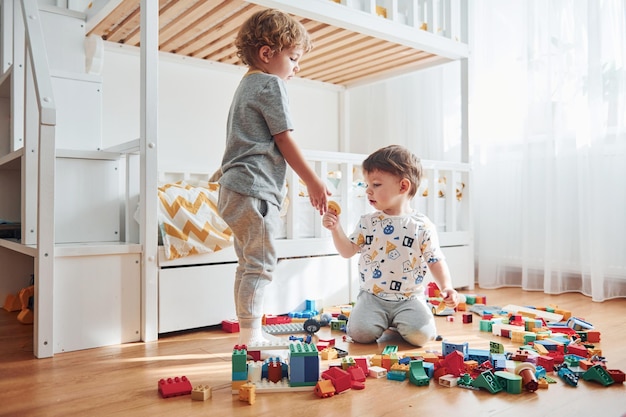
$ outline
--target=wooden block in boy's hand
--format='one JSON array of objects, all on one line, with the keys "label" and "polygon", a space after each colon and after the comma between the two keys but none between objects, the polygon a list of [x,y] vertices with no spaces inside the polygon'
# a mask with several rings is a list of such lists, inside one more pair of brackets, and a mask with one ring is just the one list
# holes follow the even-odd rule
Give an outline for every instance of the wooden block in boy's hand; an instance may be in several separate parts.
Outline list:
[{"label": "wooden block in boy's hand", "polygon": [[341,209],[339,205],[339,204],[334,201],[329,201],[328,204],[328,211],[332,212],[336,215],[338,215],[341,213]]}]

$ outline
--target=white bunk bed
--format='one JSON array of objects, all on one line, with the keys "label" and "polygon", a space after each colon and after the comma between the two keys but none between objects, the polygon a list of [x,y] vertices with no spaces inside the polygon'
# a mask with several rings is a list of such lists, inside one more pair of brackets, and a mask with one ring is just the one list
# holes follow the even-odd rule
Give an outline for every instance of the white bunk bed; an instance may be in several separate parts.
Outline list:
[{"label": "white bunk bed", "polygon": [[[339,86],[340,152],[306,151],[306,155],[321,176],[341,172],[335,197],[342,202],[344,228],[351,230],[357,217],[368,208],[358,196],[358,166],[366,155],[350,154],[350,131],[346,121],[351,87],[456,60],[461,61],[463,144],[460,162],[424,161],[426,181],[415,204],[438,224],[443,248],[451,265],[455,286],[473,288],[474,275],[470,195],[471,183],[467,129],[467,6],[462,0],[312,0],[295,2],[286,0],[178,0],[155,2],[151,0],[94,0],[84,14],[68,13],[71,20],[85,23],[71,28],[72,47],[83,42],[74,36],[76,30],[112,42],[141,47],[141,138],[103,151],[71,145],[79,150],[55,149],[54,110],[64,102],[52,99],[49,69],[37,57],[46,52],[44,31],[37,27],[36,11],[29,3],[24,14],[35,19],[34,27],[26,26],[26,39],[13,39],[13,49],[23,41],[34,62],[24,78],[17,66],[4,64],[15,57],[2,56],[3,72],[0,76],[0,111],[9,107],[17,121],[31,117],[33,112],[14,114],[25,103],[14,105],[20,81],[33,91],[39,135],[34,142],[52,137],[34,158],[15,142],[14,126],[0,126],[0,193],[19,194],[17,206],[0,207],[0,215],[22,220],[22,240],[0,239],[0,260],[26,265],[19,269],[36,273],[35,356],[46,357],[58,352],[140,340],[155,340],[159,333],[211,325],[233,316],[232,295],[235,261],[232,249],[166,260],[164,248],[158,245],[157,228],[158,219],[157,192],[162,182],[208,178],[207,173],[160,171],[157,165],[157,78],[153,69],[158,67],[159,53],[174,53],[238,66],[232,42],[235,33],[247,16],[262,7],[277,7],[299,18],[312,35],[316,48],[304,58],[299,76]],[[298,203],[299,187],[289,186],[284,238],[279,241],[279,264],[275,279],[280,282],[266,298],[268,313],[285,313],[306,299],[318,299],[327,305],[352,301],[357,289],[351,286],[354,261],[340,259],[313,209]],[[64,177],[58,170],[75,163],[81,175],[100,175],[95,162],[109,161],[127,177],[114,179],[123,200],[124,213],[113,215],[122,225],[113,242],[82,235],[64,244],[55,237],[52,219],[74,218],[88,207],[79,206],[69,213],[56,206],[54,181]],[[116,315],[103,317],[90,309],[93,304],[110,303]],[[58,122],[57,131],[73,122],[67,108],[58,108],[66,123]],[[2,295],[15,290],[15,284],[1,285]],[[99,295],[81,289],[96,284]],[[290,284],[289,301],[279,292]],[[296,176],[291,172],[288,184],[299,184]],[[20,12],[9,10],[16,21],[22,19]],[[138,224],[131,221],[138,206]],[[97,55],[86,56],[97,66]],[[36,238],[29,236],[26,230],[36,230]],[[76,286],[86,274],[90,280]],[[87,335],[105,335],[89,341]],[[11,2],[3,1],[4,12]],[[61,20],[59,27],[70,27]],[[34,265],[23,259],[34,258]],[[82,84],[93,81],[83,77]],[[90,191],[86,186],[76,192]]]},{"label": "white bunk bed", "polygon": [[[355,300],[358,289],[356,283],[356,257],[351,261],[346,261],[338,255],[328,232],[321,225],[320,216],[311,207],[304,187],[299,187],[298,177],[290,170],[286,207],[283,217],[284,230],[276,245],[280,259],[273,283],[267,290],[265,302],[267,313],[282,314],[302,309],[305,299],[316,299],[318,307],[342,304]],[[236,258],[231,245],[213,252],[214,242],[206,249],[206,253],[179,257],[177,252],[168,257],[167,242],[159,247],[159,329],[160,333],[218,324],[233,314],[232,288]],[[424,179],[413,204],[417,209],[426,214],[437,224],[443,249],[447,257],[457,287],[473,288],[473,256],[471,244],[468,182],[470,177],[467,165],[423,160]],[[361,214],[371,210],[367,201],[360,166],[367,155],[339,152],[325,152],[304,150],[305,156],[321,177],[326,179],[327,185],[334,195],[330,198],[342,206],[341,220],[346,231],[352,231]],[[197,213],[197,188],[208,190],[209,173],[175,172],[162,172],[160,190],[182,184],[183,194],[178,188],[175,195],[179,198],[189,195],[190,212]],[[179,243],[179,231],[188,226],[188,217],[183,215],[175,221],[174,239]],[[160,203],[160,214],[172,221],[170,203],[164,211]],[[226,226],[218,221],[211,226],[205,226],[205,230],[216,230]],[[199,221],[192,219],[197,225],[212,221],[213,212]],[[302,298],[294,298],[298,293]]]}]

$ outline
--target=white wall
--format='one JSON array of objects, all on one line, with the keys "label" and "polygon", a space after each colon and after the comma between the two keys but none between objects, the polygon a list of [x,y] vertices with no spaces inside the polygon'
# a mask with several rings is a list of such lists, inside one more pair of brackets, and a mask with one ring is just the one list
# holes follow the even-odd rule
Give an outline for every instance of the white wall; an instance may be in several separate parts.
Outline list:
[{"label": "white wall", "polygon": [[420,157],[426,159],[461,161],[461,130],[460,107],[461,103],[460,80],[460,66],[458,62],[447,64],[427,69],[350,89],[350,152],[369,154],[380,147],[392,144],[400,144],[408,147]]},{"label": "white wall", "polygon": [[[160,169],[183,169],[211,172],[219,167],[224,146],[227,115],[233,93],[246,69],[201,61],[197,59],[177,57],[170,54],[162,54],[159,69],[159,147],[158,160]],[[138,49],[105,42],[105,52],[103,62],[103,148],[139,138],[139,112],[140,70]],[[339,88],[302,80],[293,80],[287,83],[295,127],[294,133],[301,147],[307,149],[334,151],[339,150],[338,104]]]}]

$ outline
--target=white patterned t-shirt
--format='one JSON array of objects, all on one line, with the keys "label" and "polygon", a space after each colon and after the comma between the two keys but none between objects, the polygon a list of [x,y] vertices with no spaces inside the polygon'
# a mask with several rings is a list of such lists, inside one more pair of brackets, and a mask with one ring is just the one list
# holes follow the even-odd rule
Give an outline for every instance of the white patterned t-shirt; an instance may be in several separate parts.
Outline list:
[{"label": "white patterned t-shirt", "polygon": [[440,247],[435,225],[424,215],[415,211],[406,216],[389,216],[380,210],[361,217],[349,239],[360,247],[359,272],[361,289],[388,301],[397,301],[424,297],[423,281],[428,271],[427,264],[443,260],[444,256]]}]

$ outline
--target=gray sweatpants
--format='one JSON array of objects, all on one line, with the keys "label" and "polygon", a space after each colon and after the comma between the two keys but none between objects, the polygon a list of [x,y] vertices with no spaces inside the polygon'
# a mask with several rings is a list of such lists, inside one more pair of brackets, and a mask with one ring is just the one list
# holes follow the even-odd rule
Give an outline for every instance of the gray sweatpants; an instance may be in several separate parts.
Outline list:
[{"label": "gray sweatpants", "polygon": [[419,299],[400,301],[386,301],[366,291],[360,291],[355,305],[350,314],[347,326],[347,334],[357,343],[372,343],[382,336],[383,332],[390,328],[396,328],[398,332],[406,341],[415,346],[422,346],[436,337],[436,329],[434,317],[424,301]]},{"label": "gray sweatpants", "polygon": [[235,279],[234,293],[236,312],[240,326],[244,328],[260,328],[263,312],[263,298],[266,285],[270,283],[277,261],[274,240],[280,221],[279,208],[267,201],[237,193],[224,187],[220,187],[218,209],[221,216],[232,230],[234,238],[234,247],[238,260]]}]

